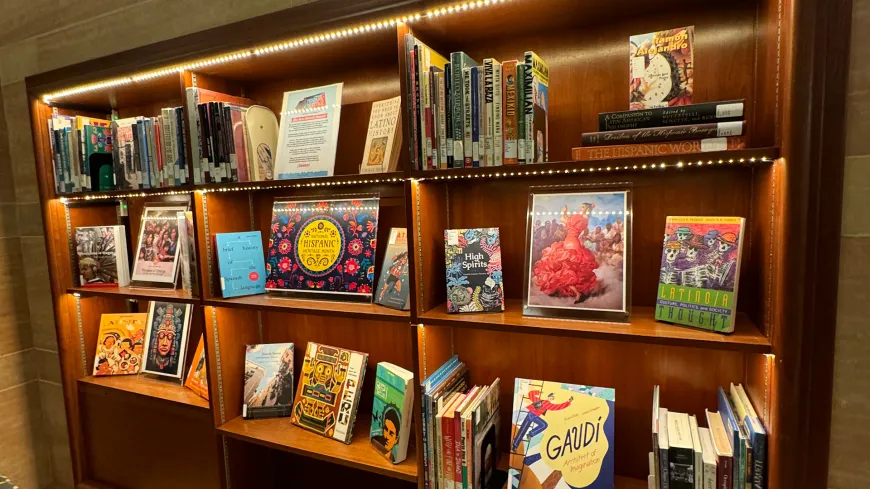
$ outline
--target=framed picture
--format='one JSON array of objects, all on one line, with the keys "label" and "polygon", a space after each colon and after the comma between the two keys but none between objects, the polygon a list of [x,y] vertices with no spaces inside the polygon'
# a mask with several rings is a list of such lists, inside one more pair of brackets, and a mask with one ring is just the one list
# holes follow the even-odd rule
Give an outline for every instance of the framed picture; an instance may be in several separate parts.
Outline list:
[{"label": "framed picture", "polygon": [[631,194],[629,189],[622,187],[534,187],[530,189],[526,239],[524,294],[524,315],[555,317],[605,321],[628,322],[630,312]]},{"label": "framed picture", "polygon": [[181,379],[184,372],[184,365],[188,340],[192,306],[190,304],[152,301],[149,305],[146,339],[142,372],[162,376]]},{"label": "framed picture", "polygon": [[188,206],[167,205],[169,206],[146,206],[143,211],[136,247],[133,251],[133,268],[130,285],[148,287],[174,288],[176,284],[179,270],[179,259],[182,255],[178,225],[178,212],[188,211]]}]

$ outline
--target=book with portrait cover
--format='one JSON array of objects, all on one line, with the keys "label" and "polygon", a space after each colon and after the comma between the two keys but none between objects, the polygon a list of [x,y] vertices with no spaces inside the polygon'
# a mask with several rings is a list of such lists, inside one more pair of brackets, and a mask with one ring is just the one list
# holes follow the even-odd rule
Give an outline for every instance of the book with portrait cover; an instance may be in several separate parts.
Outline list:
[{"label": "book with portrait cover", "polygon": [[206,354],[204,346],[204,336],[201,336],[197,345],[190,368],[186,377],[185,386],[201,397],[207,400],[209,399],[208,388],[208,378],[206,366]]},{"label": "book with portrait cover", "polygon": [[631,36],[629,46],[630,76],[630,110],[636,110],[674,106],[691,105],[693,93],[693,70],[694,26],[689,26]]},{"label": "book with portrait cover", "polygon": [[373,287],[379,199],[369,195],[351,199],[290,201],[276,199],[273,209],[268,253],[266,257],[266,291],[313,297],[321,299],[330,298],[342,300],[371,301]]},{"label": "book with portrait cover", "polygon": [[390,234],[384,259],[381,269],[375,300],[376,303],[399,310],[409,310],[409,261],[406,228],[392,228]]},{"label": "book with portrait cover", "polygon": [[258,344],[246,346],[242,416],[246,419],[254,419],[290,416],[294,395],[294,343],[276,343],[274,344]]},{"label": "book with portrait cover", "polygon": [[79,271],[78,285],[82,287],[106,287],[125,286],[129,285],[130,279],[126,241],[126,235],[124,226],[110,226],[76,227],[75,232],[76,258]]},{"label": "book with portrait cover", "polygon": [[290,419],[294,424],[329,438],[350,444],[353,432],[353,428],[363,384],[368,354],[315,343],[309,342],[304,356],[302,370]]},{"label": "book with portrait cover", "polygon": [[447,288],[447,308],[449,313],[468,312],[504,312],[504,300],[500,241],[498,228],[478,228],[476,229],[459,229],[445,230],[445,256]]},{"label": "book with portrait cover", "polygon": [[97,348],[92,375],[97,376],[138,374],[141,367],[144,345],[147,314],[143,313],[130,313],[126,314],[102,314],[100,321]]},{"label": "book with portrait cover", "polygon": [[360,174],[391,172],[396,170],[400,152],[399,148],[402,142],[401,122],[400,118],[401,108],[401,96],[375,102],[372,105],[363,158],[360,168]]},{"label": "book with portrait cover", "polygon": [[615,389],[515,378],[511,427],[509,489],[527,489],[547,487],[598,489],[612,489],[614,484]]},{"label": "book with portrait cover", "polygon": [[179,274],[180,238],[178,223],[178,212],[183,212],[188,210],[187,206],[146,206],[143,211],[137,245],[134,251],[134,261],[131,279],[133,286],[143,286],[169,288],[174,288]]},{"label": "book with portrait cover", "polygon": [[192,307],[190,304],[152,301],[149,306],[142,372],[156,375],[181,379],[184,367],[189,333]]},{"label": "book with portrait cover", "polygon": [[370,438],[372,445],[390,461],[395,464],[401,463],[407,456],[408,442],[411,436],[410,423],[413,410],[412,406],[414,391],[412,387],[413,375],[410,371],[387,362],[381,362],[377,365],[370,432]]},{"label": "book with portrait cover", "polygon": [[260,231],[251,231],[238,233],[219,233],[215,235],[215,239],[220,278],[221,294],[225,298],[265,293],[265,271],[262,247],[262,239]]},{"label": "book with portrait cover", "polygon": [[669,216],[666,220],[655,316],[657,320],[690,326],[721,333],[732,333],[734,327],[745,219],[738,217],[685,217]]}]

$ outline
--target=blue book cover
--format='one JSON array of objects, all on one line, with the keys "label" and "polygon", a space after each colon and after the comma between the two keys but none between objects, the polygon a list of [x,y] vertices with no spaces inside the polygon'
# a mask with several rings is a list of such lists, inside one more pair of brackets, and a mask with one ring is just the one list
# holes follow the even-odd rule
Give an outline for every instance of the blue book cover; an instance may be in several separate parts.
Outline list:
[{"label": "blue book cover", "polygon": [[258,294],[265,293],[265,269],[261,233],[257,232],[229,233],[221,233],[215,235],[217,253],[220,276],[221,291],[224,298]]},{"label": "blue book cover", "polygon": [[744,489],[745,485],[746,449],[745,438],[742,436],[738,422],[732,406],[727,394],[721,386],[718,390],[718,410],[721,416],[726,430],[730,435],[734,459],[734,489]]},{"label": "blue book cover", "polygon": [[518,378],[515,381],[511,425],[509,489],[528,489],[546,487],[601,489],[614,489],[614,461],[615,389]]}]

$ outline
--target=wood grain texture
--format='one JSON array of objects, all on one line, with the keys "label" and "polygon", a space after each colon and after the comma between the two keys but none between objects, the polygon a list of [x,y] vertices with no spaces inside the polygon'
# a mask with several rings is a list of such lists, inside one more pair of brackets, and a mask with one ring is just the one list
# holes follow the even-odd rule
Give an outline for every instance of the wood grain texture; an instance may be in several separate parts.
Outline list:
[{"label": "wood grain texture", "polygon": [[270,311],[298,313],[328,316],[339,318],[355,318],[376,319],[401,322],[406,324],[411,320],[410,312],[388,308],[378,304],[299,299],[262,294],[224,299],[208,299],[203,302],[210,306],[249,309],[264,311]]},{"label": "wood grain texture", "polygon": [[120,376],[111,376],[99,377],[89,376],[79,380],[81,390],[88,392],[103,393],[97,395],[106,395],[102,392],[107,389],[111,389],[135,394],[140,396],[159,399],[179,404],[207,410],[210,408],[209,402],[181,385],[180,381],[162,380],[144,375]]},{"label": "wood grain texture", "polygon": [[169,301],[187,303],[196,303],[200,300],[192,295],[188,292],[181,289],[167,289],[136,287],[124,286],[126,287],[96,287],[92,288],[84,287],[67,287],[66,292],[73,294],[79,294],[83,297],[99,296],[148,301],[156,300],[163,301]]}]

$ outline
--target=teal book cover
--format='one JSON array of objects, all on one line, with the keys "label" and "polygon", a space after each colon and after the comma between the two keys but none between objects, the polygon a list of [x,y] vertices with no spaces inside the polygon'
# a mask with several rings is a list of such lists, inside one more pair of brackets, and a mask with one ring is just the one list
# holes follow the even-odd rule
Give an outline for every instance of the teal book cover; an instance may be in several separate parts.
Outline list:
[{"label": "teal book cover", "polygon": [[410,384],[413,375],[406,370],[385,362],[381,362],[377,365],[370,433],[371,444],[392,463],[399,463],[406,458],[410,423],[406,417],[411,415],[409,396],[413,395]]},{"label": "teal book cover", "polygon": [[265,268],[261,232],[228,233],[215,234],[222,295],[226,298],[265,293]]}]

